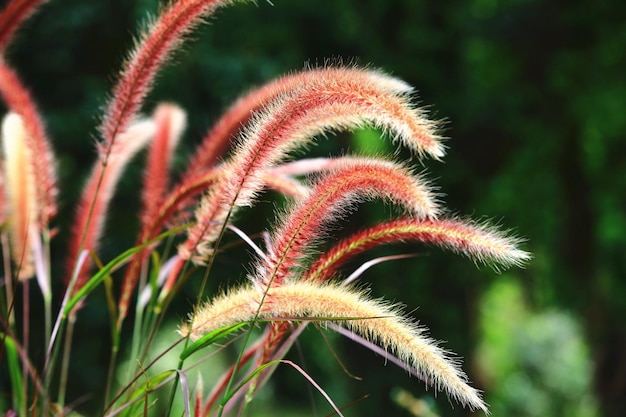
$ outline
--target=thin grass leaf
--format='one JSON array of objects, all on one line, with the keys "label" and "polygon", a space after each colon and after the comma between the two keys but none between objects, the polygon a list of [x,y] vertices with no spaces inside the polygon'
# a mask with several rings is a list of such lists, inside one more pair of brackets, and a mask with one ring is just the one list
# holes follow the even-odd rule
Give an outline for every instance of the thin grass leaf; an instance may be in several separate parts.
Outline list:
[{"label": "thin grass leaf", "polygon": [[181,386],[181,390],[183,395],[184,409],[184,413],[185,417],[190,417],[190,404],[189,389],[189,385],[186,373],[181,370],[177,371]]},{"label": "thin grass leaf", "polygon": [[417,255],[413,254],[401,254],[397,255],[393,255],[376,258],[368,261],[364,263],[345,279],[342,283],[344,285],[348,285],[357,279],[370,268],[380,263],[395,260],[411,258]]},{"label": "thin grass leaf", "polygon": [[183,351],[180,356],[180,360],[183,361],[187,359],[191,355],[197,351],[206,347],[236,331],[240,329],[248,324],[247,322],[243,322],[234,325],[226,326],[208,333],[193,343],[185,349]]},{"label": "thin grass leaf", "polygon": [[306,373],[303,369],[293,362],[289,360],[280,360],[281,363],[285,363],[291,366],[298,371],[302,375],[320,392],[335,411],[336,414],[343,417],[343,415],[327,393],[319,386],[311,376]]},{"label": "thin grass leaf", "polygon": [[147,398],[148,395],[156,389],[169,378],[176,374],[176,370],[167,370],[153,376],[146,376],[147,381],[130,394],[130,396],[127,405],[132,405],[126,409],[123,415],[127,415],[132,416],[137,415],[136,409],[143,404],[136,401],[142,398]]},{"label": "thin grass leaf", "polygon": [[109,262],[102,268],[79,290],[76,293],[68,302],[63,310],[64,318],[68,315],[77,304],[102,283],[111,272],[119,266],[120,266],[134,255],[146,247],[159,241],[166,237],[174,234],[184,229],[187,226],[179,226],[181,227],[174,228],[161,234],[155,238],[141,245],[129,249],[119,255]]},{"label": "thin grass leaf", "polygon": [[309,383],[318,390],[335,411],[336,414],[343,417],[343,415],[339,409],[326,392],[314,379],[299,366],[290,360],[275,360],[262,365],[258,367],[245,378],[230,392],[225,394],[224,398],[220,403],[220,407],[224,407],[229,400],[240,390],[246,386],[253,378],[260,374],[269,367],[282,363],[290,365],[306,378]]},{"label": "thin grass leaf", "polygon": [[10,386],[18,388],[12,390],[13,409],[23,411],[22,415],[26,415],[26,405],[24,395],[26,394],[18,387],[22,387],[22,369],[20,365],[19,355],[17,351],[17,347],[14,340],[8,335],[3,333],[0,338],[4,341],[6,352],[7,363],[9,370],[9,377],[11,382]]},{"label": "thin grass leaf", "polygon": [[115,268],[121,265],[142,249],[142,247],[133,247],[120,254],[108,263],[101,269],[90,279],[87,282],[68,302],[63,311],[63,315],[66,317],[79,302],[81,301],[103,282]]},{"label": "thin grass leaf", "polygon": [[241,389],[246,386],[249,381],[250,381],[256,376],[266,369],[281,362],[282,361],[274,361],[261,365],[253,371],[236,386],[233,390],[226,393],[220,403],[220,407],[223,408],[230,399]]}]

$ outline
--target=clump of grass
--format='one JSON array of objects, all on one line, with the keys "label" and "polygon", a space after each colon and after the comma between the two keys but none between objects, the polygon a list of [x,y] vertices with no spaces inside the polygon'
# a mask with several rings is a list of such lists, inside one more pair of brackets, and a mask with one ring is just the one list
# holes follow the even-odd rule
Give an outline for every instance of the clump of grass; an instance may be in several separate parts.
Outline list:
[{"label": "clump of grass", "polygon": [[[96,288],[105,288],[111,323],[111,360],[102,398],[91,398],[102,404],[102,415],[151,414],[153,396],[161,398],[167,413],[172,413],[175,393],[181,388],[186,416],[223,415],[248,404],[278,364],[288,364],[301,373],[341,415],[332,398],[301,367],[283,357],[307,324],[311,321],[352,337],[369,348],[388,350],[396,362],[463,405],[489,412],[478,391],[470,386],[458,363],[395,305],[371,298],[366,290],[353,286],[363,269],[342,280],[338,269],[353,257],[380,244],[415,241],[438,246],[497,267],[521,266],[530,256],[517,247],[519,240],[491,226],[451,216],[424,174],[416,175],[411,164],[394,161],[394,156],[352,156],[293,160],[293,152],[309,144],[320,134],[371,126],[383,129],[383,136],[411,150],[417,160],[426,157],[441,159],[445,150],[435,122],[426,118],[426,112],[414,105],[412,87],[380,71],[340,65],[306,69],[275,80],[241,97],[210,129],[177,182],[171,182],[169,166],[185,126],[185,111],[173,104],[161,103],[150,116],[139,114],[159,70],[200,22],[229,1],[172,0],[141,36],[123,67],[101,120],[96,160],[79,201],[67,246],[65,274],[52,271],[50,248],[57,208],[56,158],[34,100],[6,59],[0,57],[0,94],[10,112],[3,118],[0,214],[5,277],[2,299],[0,360],[6,362],[11,396],[10,415],[66,415],[73,411],[66,397],[74,331],[82,307]],[[130,159],[145,147],[148,154],[141,194],[140,229],[134,248],[120,248],[119,255],[103,265],[98,256],[112,197]],[[252,246],[256,255],[250,262],[248,282],[218,295],[205,293],[204,289],[226,231],[231,229]],[[190,267],[205,271],[198,303],[180,329],[180,339],[155,358],[147,358],[147,348],[168,312],[168,305],[186,283]],[[190,388],[188,357],[237,333],[245,335],[239,356],[220,379],[198,382],[195,394]],[[343,238],[320,255],[317,251],[335,225],[365,199],[382,199],[398,207],[401,214]],[[272,187],[291,202],[263,227],[268,231],[263,249],[234,225],[238,212],[256,204],[259,193]],[[32,357],[29,333],[32,322],[28,286],[34,276],[43,295],[45,316],[45,357]],[[44,1],[11,0],[0,14],[0,52],[7,48],[23,21]],[[177,352],[178,366],[150,378],[144,375],[169,351]],[[129,348],[134,361],[122,383],[114,379],[120,349]],[[65,283],[61,304],[52,304],[51,280]],[[122,329],[132,316],[132,340],[121,340]],[[111,274],[123,268],[121,284],[114,283]],[[259,337],[249,329],[261,325],[266,329]],[[15,306],[20,303],[23,317],[15,319]],[[172,241],[179,243],[176,255],[168,250]],[[24,299],[14,296],[21,285]]]}]

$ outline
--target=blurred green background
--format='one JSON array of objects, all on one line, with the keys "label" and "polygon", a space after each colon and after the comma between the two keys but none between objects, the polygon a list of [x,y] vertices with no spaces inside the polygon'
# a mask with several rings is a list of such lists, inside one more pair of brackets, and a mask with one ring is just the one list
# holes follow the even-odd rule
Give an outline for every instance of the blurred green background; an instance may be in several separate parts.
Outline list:
[{"label": "blurred green background", "polygon": [[[500,273],[447,253],[416,245],[386,248],[360,261],[382,254],[415,252],[421,256],[375,267],[364,276],[375,294],[403,302],[435,339],[446,340],[445,347],[463,357],[464,367],[474,384],[483,390],[495,416],[623,416],[626,409],[626,140],[626,2],[605,0],[475,0],[457,1],[393,0],[276,0],[274,6],[262,0],[255,4],[239,4],[222,10],[197,32],[160,77],[145,109],[149,112],[159,100],[175,101],[188,111],[189,124],[178,165],[183,166],[187,154],[225,107],[249,88],[286,72],[336,59],[383,69],[415,86],[433,118],[445,120],[448,152],[444,163],[424,161],[429,176],[439,187],[451,212],[491,219],[528,240],[522,246],[535,256],[526,269]],[[125,55],[149,13],[155,15],[160,4],[155,0],[51,0],[28,23],[6,55],[39,102],[60,160],[62,191],[61,233],[57,242],[61,242],[82,182],[93,159],[98,118]],[[358,381],[346,375],[318,331],[308,331],[301,349],[307,368],[341,406],[350,404],[346,416],[468,415],[467,411],[418,382],[358,345],[328,334],[336,354]],[[72,352],[82,372],[72,375],[72,395],[99,389],[109,354],[100,337],[107,328],[106,309],[95,300],[85,310],[89,325],[81,329],[81,345]],[[113,210],[105,244],[105,258],[133,245],[138,181],[142,170],[137,164],[121,186],[115,202],[126,210]],[[292,369],[280,369],[264,402],[314,416],[306,381]],[[378,144],[378,132],[365,130],[324,142],[313,151],[318,154],[341,153],[341,149],[395,151],[393,147]],[[224,262],[216,285],[223,287],[243,277],[244,271]],[[366,223],[389,210],[369,203],[355,214],[356,221]],[[260,222],[243,219],[244,230],[255,233]],[[317,415],[329,414],[328,406],[318,400]],[[175,320],[185,316],[190,304],[186,300]],[[55,254],[63,251],[63,243],[57,243]]]}]

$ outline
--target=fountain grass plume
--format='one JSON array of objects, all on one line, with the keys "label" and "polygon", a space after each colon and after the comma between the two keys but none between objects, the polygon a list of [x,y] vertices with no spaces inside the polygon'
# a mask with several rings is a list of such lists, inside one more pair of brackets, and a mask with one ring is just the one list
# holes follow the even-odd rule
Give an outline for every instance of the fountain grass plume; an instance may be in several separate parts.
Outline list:
[{"label": "fountain grass plume", "polygon": [[385,301],[371,299],[365,292],[334,284],[322,285],[304,282],[295,282],[269,288],[265,293],[252,286],[243,287],[216,298],[199,309],[192,317],[189,325],[182,325],[180,334],[189,335],[193,341],[205,334],[223,327],[243,322],[272,321],[298,321],[333,322],[345,327],[389,350],[404,362],[412,366],[438,390],[444,391],[454,399],[473,409],[488,411],[478,391],[468,385],[467,378],[452,358],[431,339],[425,335],[424,329],[402,315],[398,307]]}]

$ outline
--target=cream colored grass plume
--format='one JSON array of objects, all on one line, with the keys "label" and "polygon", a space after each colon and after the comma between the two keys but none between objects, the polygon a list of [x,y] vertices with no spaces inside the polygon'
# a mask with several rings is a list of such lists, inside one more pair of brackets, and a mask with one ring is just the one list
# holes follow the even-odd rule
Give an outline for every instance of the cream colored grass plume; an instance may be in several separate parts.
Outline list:
[{"label": "cream colored grass plume", "polygon": [[38,202],[36,216],[33,221],[37,223],[40,229],[47,228],[50,222],[57,212],[57,204],[56,200],[58,192],[56,165],[56,158],[53,152],[52,147],[46,133],[45,127],[39,111],[30,93],[23,84],[18,75],[7,63],[4,59],[0,56],[0,95],[10,111],[19,115],[22,119],[23,127],[25,132],[24,139],[32,155],[29,162],[34,176],[37,180],[34,184]]},{"label": "cream colored grass plume", "polygon": [[34,156],[28,145],[27,134],[23,118],[15,113],[9,113],[4,117],[2,125],[2,138],[4,173],[4,190],[8,208],[9,232],[11,244],[11,253],[15,266],[19,267],[17,275],[18,279],[28,279],[35,275],[35,268],[32,250],[32,241],[38,232],[37,219],[38,203],[35,186],[36,180],[33,170],[32,160]]},{"label": "cream colored grass plume", "polygon": [[190,325],[184,325],[179,332],[184,335],[189,334],[193,340],[222,327],[244,322],[254,322],[258,320],[284,321],[313,320],[323,322],[335,322],[390,351],[408,365],[412,367],[437,389],[447,392],[452,398],[473,409],[488,411],[478,391],[468,385],[467,378],[452,358],[431,339],[425,335],[424,329],[402,315],[398,307],[381,300],[370,299],[364,292],[333,284],[325,285],[296,282],[270,288],[264,293],[251,286],[244,287],[216,298],[202,307],[193,315]]}]

